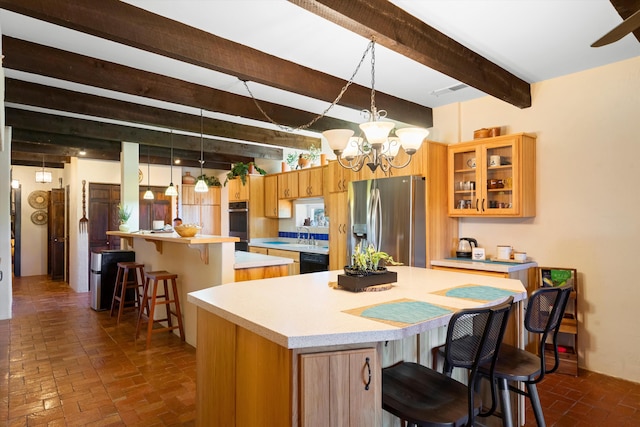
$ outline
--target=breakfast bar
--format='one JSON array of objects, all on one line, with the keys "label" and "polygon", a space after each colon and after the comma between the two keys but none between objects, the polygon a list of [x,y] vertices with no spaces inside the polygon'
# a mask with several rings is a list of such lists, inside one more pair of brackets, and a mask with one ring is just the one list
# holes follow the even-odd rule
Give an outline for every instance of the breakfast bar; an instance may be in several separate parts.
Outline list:
[{"label": "breakfast bar", "polygon": [[196,310],[194,306],[187,303],[187,294],[190,292],[234,281],[234,242],[238,241],[236,237],[201,235],[192,237],[181,237],[176,233],[132,233],[108,230],[107,234],[120,237],[123,242],[122,248],[135,251],[136,262],[143,263],[146,271],[159,270],[165,270],[178,275],[177,280],[184,320],[185,336],[187,343],[196,346]]},{"label": "breakfast bar", "polygon": [[459,309],[494,304],[511,295],[515,301],[512,332],[508,339],[520,343],[522,316],[521,302],[526,296],[526,290],[519,280],[507,279],[410,267],[392,267],[398,274],[397,282],[385,291],[353,293],[334,287],[340,270],[303,275],[226,284],[189,293],[188,301],[198,306],[197,369],[197,425],[276,425],[280,426],[329,425],[324,417],[343,417],[350,426],[390,426],[397,422],[381,409],[381,388],[380,369],[402,360],[413,360],[430,366],[432,361],[431,348],[444,343],[446,326],[453,312]]}]

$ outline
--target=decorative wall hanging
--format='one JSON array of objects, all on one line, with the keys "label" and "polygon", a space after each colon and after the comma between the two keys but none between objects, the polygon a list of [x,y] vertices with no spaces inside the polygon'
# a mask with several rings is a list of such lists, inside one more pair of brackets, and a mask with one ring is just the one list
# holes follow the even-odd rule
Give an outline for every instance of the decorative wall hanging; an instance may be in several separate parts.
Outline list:
[{"label": "decorative wall hanging", "polygon": [[28,197],[28,201],[29,205],[35,209],[46,209],[48,202],[48,192],[41,190],[37,190],[30,193]]},{"label": "decorative wall hanging", "polygon": [[31,214],[31,221],[36,225],[43,225],[47,224],[47,222],[48,216],[46,211],[42,210],[37,210]]}]

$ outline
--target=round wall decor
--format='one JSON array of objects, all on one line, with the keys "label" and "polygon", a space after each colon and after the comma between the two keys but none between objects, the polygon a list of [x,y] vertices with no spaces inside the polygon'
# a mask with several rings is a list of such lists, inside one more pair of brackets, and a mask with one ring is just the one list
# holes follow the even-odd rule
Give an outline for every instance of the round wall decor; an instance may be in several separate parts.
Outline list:
[{"label": "round wall decor", "polygon": [[48,192],[41,190],[37,190],[30,193],[28,197],[28,201],[29,205],[35,209],[46,209],[48,202]]},{"label": "round wall decor", "polygon": [[46,211],[42,210],[37,210],[31,214],[31,221],[36,225],[42,225],[47,224],[47,222],[48,216]]}]

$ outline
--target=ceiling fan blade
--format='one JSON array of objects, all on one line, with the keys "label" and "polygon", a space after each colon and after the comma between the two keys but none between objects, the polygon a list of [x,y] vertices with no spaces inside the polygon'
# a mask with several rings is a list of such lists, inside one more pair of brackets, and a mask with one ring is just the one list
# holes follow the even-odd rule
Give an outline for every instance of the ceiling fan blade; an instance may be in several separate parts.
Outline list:
[{"label": "ceiling fan blade", "polygon": [[639,28],[640,28],[640,10],[638,10],[613,29],[591,45],[591,47],[600,47],[617,41],[623,37]]}]

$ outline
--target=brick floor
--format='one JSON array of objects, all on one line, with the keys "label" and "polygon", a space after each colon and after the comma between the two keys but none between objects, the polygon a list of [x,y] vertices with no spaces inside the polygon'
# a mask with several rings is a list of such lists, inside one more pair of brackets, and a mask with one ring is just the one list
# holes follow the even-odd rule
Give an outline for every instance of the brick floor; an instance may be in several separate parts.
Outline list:
[{"label": "brick floor", "polygon": [[134,342],[135,312],[127,313],[118,327],[108,312],[96,312],[89,308],[89,293],[74,293],[65,282],[49,282],[45,276],[13,278],[13,319],[0,322],[0,425],[19,426],[45,425],[52,426],[195,426],[195,349],[170,333],[154,335],[151,346],[147,351],[144,339]]},{"label": "brick floor", "polygon": [[[187,426],[195,425],[195,349],[171,333],[154,335],[150,350],[145,349],[144,340],[134,343],[135,313],[127,313],[118,327],[108,312],[96,312],[89,308],[89,295],[74,293],[64,282],[51,282],[44,276],[13,278],[13,319],[0,321],[0,426]],[[550,375],[538,386],[547,425],[551,427],[577,427],[640,426],[640,384],[582,370],[578,378],[557,373]],[[527,427],[536,425],[531,409],[527,406]]]}]

